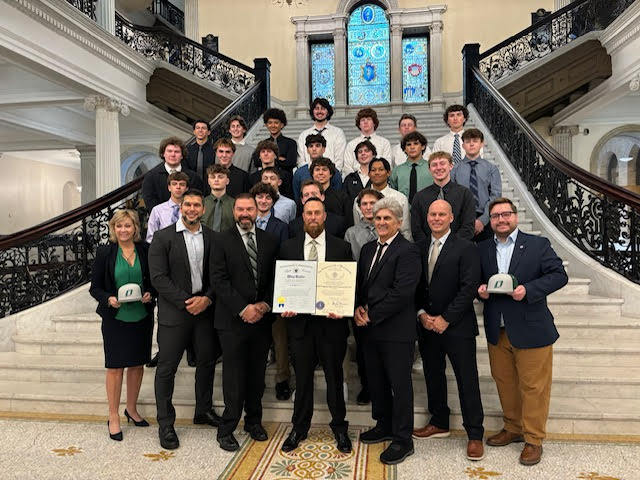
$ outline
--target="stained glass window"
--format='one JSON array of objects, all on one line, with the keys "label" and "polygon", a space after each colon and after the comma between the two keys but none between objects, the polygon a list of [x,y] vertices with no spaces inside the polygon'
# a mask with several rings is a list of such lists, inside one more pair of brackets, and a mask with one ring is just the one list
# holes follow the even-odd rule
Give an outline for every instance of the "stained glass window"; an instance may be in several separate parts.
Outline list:
[{"label": "stained glass window", "polygon": [[321,97],[327,99],[331,105],[334,105],[335,97],[335,70],[334,66],[335,62],[334,47],[334,43],[324,43],[320,44],[311,44],[311,74],[312,98]]},{"label": "stained glass window", "polygon": [[412,37],[402,39],[403,87],[403,101],[409,103],[428,102],[428,41],[427,37]]},{"label": "stained glass window", "polygon": [[348,36],[348,54],[347,58],[348,66],[349,105],[370,105],[390,102],[389,24],[384,11],[381,7],[371,4],[365,4],[355,9],[350,15],[347,32]]}]

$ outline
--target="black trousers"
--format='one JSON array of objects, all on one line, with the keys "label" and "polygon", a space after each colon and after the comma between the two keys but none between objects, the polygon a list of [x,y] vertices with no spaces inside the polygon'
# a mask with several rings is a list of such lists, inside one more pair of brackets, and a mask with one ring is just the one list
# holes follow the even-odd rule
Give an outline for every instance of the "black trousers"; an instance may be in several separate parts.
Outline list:
[{"label": "black trousers", "polygon": [[357,369],[358,375],[360,379],[362,389],[368,390],[368,384],[366,368],[365,364],[364,347],[364,336],[366,332],[362,328],[358,328],[353,320],[351,322],[353,335],[356,343],[356,355]]},{"label": "black trousers", "polygon": [[364,353],[372,405],[372,415],[378,426],[391,433],[393,440],[406,444],[410,444],[413,430],[413,390],[411,373],[414,356],[414,342],[394,342],[366,339],[364,345]]},{"label": "black trousers", "polygon": [[327,391],[327,404],[332,417],[330,427],[334,433],[346,432],[349,423],[345,421],[346,409],[343,387],[343,361],[346,353],[347,343],[346,335],[330,336],[324,331],[326,322],[332,320],[311,318],[308,322],[308,327],[303,337],[290,337],[293,365],[296,377],[296,388],[293,414],[292,419],[293,429],[301,434],[308,432],[312,420],[314,403],[314,372],[318,359],[324,371]]},{"label": "black trousers", "polygon": [[225,407],[222,417],[222,423],[218,429],[217,438],[232,434],[241,420],[243,409],[245,410],[245,426],[261,424],[262,420],[262,399],[265,387],[265,375],[268,353],[271,342],[271,322],[266,321],[262,324],[256,324],[251,328],[238,332],[227,330],[217,330],[222,347],[223,363],[223,391]]},{"label": "black trousers", "polygon": [[482,440],[484,431],[483,426],[483,410],[480,393],[476,357],[476,337],[461,337],[442,335],[419,328],[419,346],[422,358],[424,373],[427,389],[428,409],[432,416],[429,423],[443,429],[449,429],[449,420],[450,410],[447,402],[446,357],[449,357],[456,379],[463,419],[463,425],[470,440]]},{"label": "black trousers", "polygon": [[198,316],[185,315],[183,323],[175,326],[158,325],[157,337],[159,349],[155,380],[155,391],[157,411],[157,421],[160,426],[174,425],[175,419],[175,411],[172,401],[176,372],[186,347],[192,342],[196,357],[195,382],[195,397],[196,401],[195,414],[202,414],[212,409],[212,401],[215,363],[221,352],[218,337],[213,327],[212,309],[208,309],[205,313]]}]

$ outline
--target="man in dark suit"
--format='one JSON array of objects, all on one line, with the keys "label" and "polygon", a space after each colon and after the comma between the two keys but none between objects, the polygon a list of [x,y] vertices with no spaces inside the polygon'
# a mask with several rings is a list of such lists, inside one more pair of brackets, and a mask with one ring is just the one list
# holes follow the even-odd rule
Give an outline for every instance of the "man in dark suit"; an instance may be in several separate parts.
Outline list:
[{"label": "man in dark suit", "polygon": [[193,133],[196,141],[187,146],[187,154],[184,160],[185,166],[191,170],[196,172],[204,184],[204,188],[203,192],[206,196],[211,192],[207,182],[207,168],[215,162],[214,148],[210,138],[210,131],[208,122],[202,119],[197,119],[193,125]]},{"label": "man in dark suit", "polygon": [[[487,439],[487,444],[491,446],[503,446],[515,442],[526,442],[520,456],[520,464],[533,465],[540,461],[542,453],[542,442],[545,437],[552,381],[552,346],[559,336],[545,297],[566,285],[568,278],[561,260],[553,250],[548,239],[524,233],[518,230],[517,209],[510,199],[499,197],[489,204],[490,221],[495,237],[484,241],[478,245],[481,261],[481,283],[477,294],[484,302],[484,323],[492,375],[496,383],[503,411],[504,428],[497,434]],[[489,293],[487,284],[492,276],[497,273],[514,275],[518,285],[511,293]]]},{"label": "man in dark suit", "polygon": [[255,199],[257,206],[257,212],[256,227],[273,235],[277,239],[279,244],[281,244],[288,239],[288,228],[287,224],[276,217],[273,210],[273,206],[280,196],[271,185],[263,183],[258,183],[252,187],[249,193]]},{"label": "man in dark suit", "polygon": [[158,292],[158,329],[157,338],[159,349],[155,383],[155,390],[160,443],[165,450],[179,448],[179,440],[174,429],[175,415],[172,399],[176,370],[186,347],[192,342],[196,356],[195,387],[196,402],[194,423],[218,426],[220,419],[212,409],[212,399],[215,363],[220,354],[219,340],[213,326],[211,305],[214,301],[214,291],[209,278],[209,253],[213,247],[214,233],[200,223],[204,210],[203,194],[197,190],[189,190],[182,196],[181,217],[176,224],[155,232],[149,251],[149,266],[152,285]]},{"label": "man in dark suit", "polygon": [[[292,421],[293,429],[283,444],[282,450],[288,452],[297,448],[300,441],[305,439],[310,426],[313,413],[314,370],[318,360],[323,367],[327,388],[327,402],[332,419],[330,425],[336,439],[338,450],[344,453],[351,453],[352,446],[347,431],[346,410],[343,387],[343,362],[346,352],[349,331],[347,319],[330,313],[328,318],[306,314],[298,315],[294,312],[282,312],[282,318],[288,318],[288,332],[292,350],[293,364],[296,375],[296,393]],[[284,243],[280,250],[279,258],[285,260],[330,261],[352,261],[351,249],[348,243],[327,233],[324,228],[326,214],[323,202],[317,198],[310,198],[305,202],[303,209],[304,233]]]},{"label": "man in dark suit", "polygon": [[427,218],[432,237],[417,244],[422,256],[423,273],[416,294],[416,305],[419,323],[418,330],[420,351],[422,358],[427,389],[428,407],[432,417],[427,425],[414,431],[413,438],[440,438],[449,436],[449,409],[447,401],[446,357],[448,357],[453,367],[457,382],[464,426],[468,436],[467,459],[476,461],[484,458],[483,437],[483,412],[480,393],[476,360],[476,339],[478,328],[473,303],[479,283],[480,263],[476,247],[471,241],[462,239],[451,232],[450,226],[454,219],[450,204],[444,200],[435,200],[429,207]]},{"label": "man in dark suit", "polygon": [[240,194],[235,198],[234,209],[235,226],[218,235],[211,261],[211,278],[217,296],[214,324],[222,345],[223,357],[223,388],[225,407],[221,424],[218,429],[217,439],[221,448],[228,451],[236,451],[239,445],[233,434],[241,418],[243,407],[246,413],[244,428],[255,441],[267,441],[267,434],[262,425],[262,407],[261,402],[265,386],[264,382],[268,351],[271,341],[271,331],[272,315],[270,314],[275,260],[278,252],[278,242],[270,235],[255,227],[257,208],[254,198],[249,194]]},{"label": "man in dark suit", "polygon": [[[341,239],[343,238],[347,227],[345,221],[344,217],[330,212],[326,212],[325,230],[330,234]],[[325,199],[322,187],[316,180],[308,179],[303,181],[301,188],[301,196],[299,197],[303,206],[309,198],[317,198],[324,202]],[[292,238],[303,233],[303,220],[302,216],[298,216],[297,218],[289,223],[289,237]],[[302,208],[298,209],[301,213]]]},{"label": "man in dark suit", "polygon": [[203,182],[194,171],[187,168],[181,163],[186,153],[186,149],[182,140],[176,137],[170,137],[163,140],[160,144],[159,151],[159,155],[165,162],[158,165],[145,174],[142,186],[142,193],[146,208],[150,212],[158,204],[168,201],[170,197],[170,193],[167,187],[169,174],[181,171],[185,173],[189,176],[189,188],[202,191],[203,187]]},{"label": "man in dark suit", "polygon": [[402,207],[394,198],[383,198],[374,204],[374,222],[379,240],[363,245],[359,258],[355,320],[357,327],[363,329],[364,354],[372,406],[372,414],[377,426],[360,434],[360,441],[367,444],[378,443],[391,440],[391,444],[379,457],[384,464],[398,464],[414,452],[411,435],[413,428],[413,392],[411,374],[416,336],[416,313],[414,301],[415,291],[420,275],[420,256],[418,248],[398,233],[402,222]]},{"label": "man in dark suit", "polygon": [[214,150],[216,154],[216,162],[229,170],[229,183],[226,190],[227,194],[234,198],[241,193],[247,193],[251,186],[248,173],[232,164],[234,154],[236,147],[232,141],[226,138],[221,138],[214,143]]}]

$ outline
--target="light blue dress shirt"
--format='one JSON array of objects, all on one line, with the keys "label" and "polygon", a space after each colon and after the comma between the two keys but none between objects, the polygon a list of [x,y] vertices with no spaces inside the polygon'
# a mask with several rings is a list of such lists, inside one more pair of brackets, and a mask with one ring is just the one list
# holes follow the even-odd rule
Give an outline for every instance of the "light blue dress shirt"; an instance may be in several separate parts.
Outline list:
[{"label": "light blue dress shirt", "polygon": [[188,230],[180,218],[176,224],[176,232],[183,232],[186,247],[189,261],[192,287],[192,295],[202,291],[203,283],[204,241],[202,231],[202,224],[195,233]]}]

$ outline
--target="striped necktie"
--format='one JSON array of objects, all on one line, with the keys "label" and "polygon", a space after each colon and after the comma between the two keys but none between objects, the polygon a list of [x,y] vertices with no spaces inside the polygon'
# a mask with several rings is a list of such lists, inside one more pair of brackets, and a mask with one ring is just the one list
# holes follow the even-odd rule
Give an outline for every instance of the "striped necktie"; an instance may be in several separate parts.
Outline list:
[{"label": "striped necktie", "polygon": [[171,220],[171,224],[175,224],[178,221],[179,217],[179,205],[175,205],[175,203],[172,207],[172,213]]},{"label": "striped necktie", "polygon": [[460,136],[457,132],[454,136],[453,149],[452,153],[452,157],[454,165],[461,162],[462,158],[461,153],[460,140]]},{"label": "striped necktie", "polygon": [[477,177],[476,166],[478,162],[474,160],[469,161],[470,169],[469,188],[474,198],[476,206],[476,212],[479,206],[478,185]]},{"label": "striped necktie", "polygon": [[255,285],[257,286],[257,279],[258,275],[257,264],[257,249],[256,244],[253,237],[254,233],[250,231],[246,233],[247,239],[247,251],[249,258]]}]

